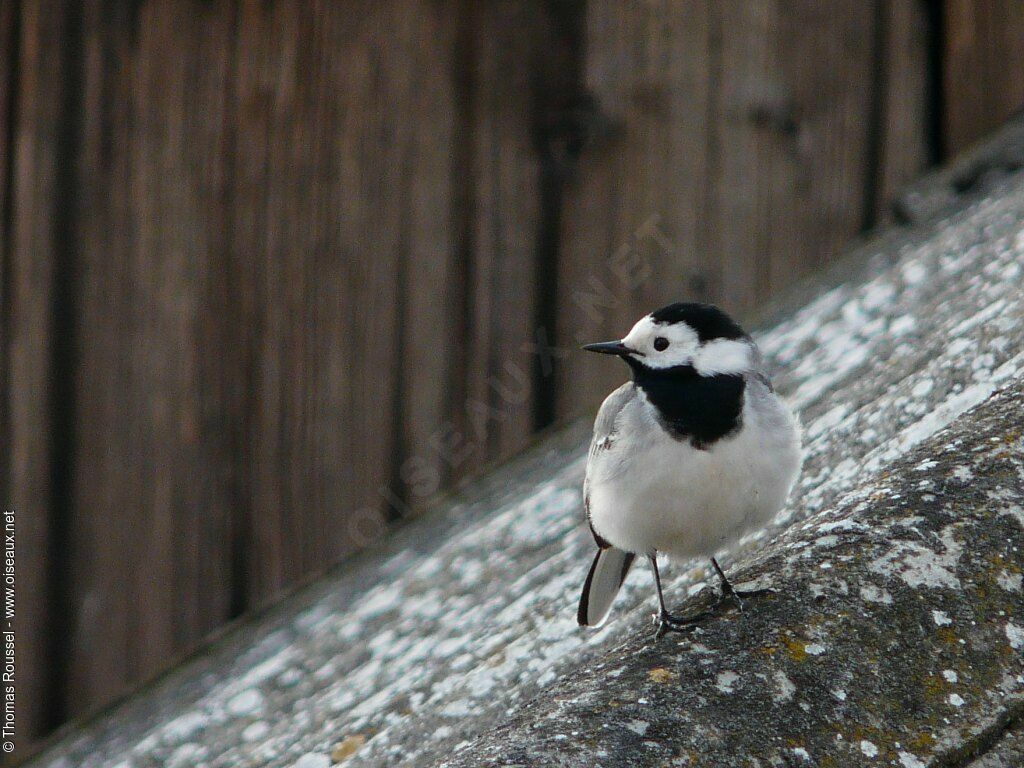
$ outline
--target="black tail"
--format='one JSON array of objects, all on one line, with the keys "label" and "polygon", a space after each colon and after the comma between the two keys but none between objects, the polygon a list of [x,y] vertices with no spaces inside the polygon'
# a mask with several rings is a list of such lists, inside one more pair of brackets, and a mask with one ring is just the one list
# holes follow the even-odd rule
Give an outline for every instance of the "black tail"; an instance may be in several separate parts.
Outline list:
[{"label": "black tail", "polygon": [[599,549],[588,572],[579,604],[577,616],[578,623],[583,626],[595,626],[601,623],[608,613],[636,555],[609,546],[605,549]]}]

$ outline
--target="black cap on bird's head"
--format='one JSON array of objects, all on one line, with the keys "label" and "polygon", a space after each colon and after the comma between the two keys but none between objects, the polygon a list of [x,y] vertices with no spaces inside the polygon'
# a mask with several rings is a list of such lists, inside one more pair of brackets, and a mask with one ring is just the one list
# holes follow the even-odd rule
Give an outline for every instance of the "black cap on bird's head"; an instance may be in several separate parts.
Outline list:
[{"label": "black cap on bird's head", "polygon": [[736,322],[720,309],[710,304],[694,303],[673,303],[646,316],[636,323],[627,335],[620,340],[584,345],[584,350],[622,357],[635,371],[642,370],[651,372],[688,367],[702,375],[735,374],[749,369],[753,363],[753,346],[750,338]]},{"label": "black cap on bird's head", "polygon": [[711,304],[681,302],[668,305],[652,313],[649,317],[657,324],[669,324],[684,323],[696,332],[701,343],[718,339],[734,340],[747,338],[747,335],[739,325],[721,309]]}]

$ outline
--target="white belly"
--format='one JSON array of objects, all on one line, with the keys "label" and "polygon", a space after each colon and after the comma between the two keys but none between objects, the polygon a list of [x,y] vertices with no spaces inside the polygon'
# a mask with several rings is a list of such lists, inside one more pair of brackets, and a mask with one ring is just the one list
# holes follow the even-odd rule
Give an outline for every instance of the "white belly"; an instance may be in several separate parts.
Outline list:
[{"label": "white belly", "polygon": [[[748,408],[743,428],[733,437],[720,440],[705,450],[694,449],[688,441],[677,441],[659,428],[631,429],[618,433],[616,445],[603,465],[595,461],[589,483],[589,504],[591,523],[598,534],[615,546],[630,552],[647,553],[655,550],[682,557],[709,555],[768,523],[783,506],[800,467],[799,432],[791,415],[782,405],[758,419],[751,416]],[[623,434],[635,434],[632,445],[623,443]]]}]

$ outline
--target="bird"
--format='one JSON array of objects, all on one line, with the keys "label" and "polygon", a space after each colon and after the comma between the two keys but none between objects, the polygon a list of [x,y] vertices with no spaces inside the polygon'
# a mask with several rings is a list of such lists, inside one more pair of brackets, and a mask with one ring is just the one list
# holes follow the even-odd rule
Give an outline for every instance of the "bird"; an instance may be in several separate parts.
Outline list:
[{"label": "bird", "polygon": [[722,585],[716,605],[729,596],[742,608],[742,598],[749,595],[733,588],[715,555],[744,536],[766,526],[783,507],[798,476],[802,461],[801,434],[797,418],[773,389],[756,343],[730,316],[712,304],[680,302],[671,304],[642,317],[621,340],[584,345],[583,350],[620,357],[630,368],[632,379],[609,394],[596,415],[583,488],[584,508],[597,549],[582,590],[577,615],[579,625],[596,626],[603,623],[636,557],[646,557],[653,571],[659,606],[658,632],[686,631],[715,610],[684,617],[666,610],[657,553],[680,559],[708,557]]}]

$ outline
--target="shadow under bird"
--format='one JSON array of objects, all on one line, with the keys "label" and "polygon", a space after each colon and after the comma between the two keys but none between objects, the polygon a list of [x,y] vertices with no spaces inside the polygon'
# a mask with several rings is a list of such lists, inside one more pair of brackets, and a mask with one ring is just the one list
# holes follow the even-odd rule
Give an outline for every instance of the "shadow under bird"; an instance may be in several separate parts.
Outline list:
[{"label": "shadow under bird", "polygon": [[653,570],[660,608],[660,631],[685,629],[711,612],[685,616],[672,615],[666,608],[656,555],[660,552],[678,558],[709,557],[722,583],[719,601],[728,596],[740,603],[741,593],[735,591],[713,555],[771,521],[784,504],[797,477],[802,460],[799,429],[793,413],[773,391],[755,343],[729,316],[713,305],[677,302],[640,319],[622,340],[585,345],[584,350],[621,357],[632,371],[632,380],[609,394],[596,417],[584,484],[584,506],[598,550],[585,581],[578,610],[579,624],[595,626],[604,620],[637,554],[647,557]]}]

